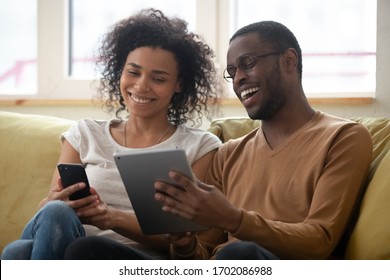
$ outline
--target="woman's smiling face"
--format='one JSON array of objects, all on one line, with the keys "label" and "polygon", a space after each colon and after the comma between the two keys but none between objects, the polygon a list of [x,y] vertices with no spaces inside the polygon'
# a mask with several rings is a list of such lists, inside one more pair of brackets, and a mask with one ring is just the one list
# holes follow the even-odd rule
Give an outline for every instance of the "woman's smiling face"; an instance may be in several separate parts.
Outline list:
[{"label": "woman's smiling face", "polygon": [[172,52],[160,48],[150,47],[140,47],[130,52],[127,57],[121,76],[120,83],[120,89],[126,105],[130,112],[134,115],[142,117],[166,117],[169,105],[174,94],[180,92],[180,84],[178,78],[179,74],[178,69],[178,64]]}]

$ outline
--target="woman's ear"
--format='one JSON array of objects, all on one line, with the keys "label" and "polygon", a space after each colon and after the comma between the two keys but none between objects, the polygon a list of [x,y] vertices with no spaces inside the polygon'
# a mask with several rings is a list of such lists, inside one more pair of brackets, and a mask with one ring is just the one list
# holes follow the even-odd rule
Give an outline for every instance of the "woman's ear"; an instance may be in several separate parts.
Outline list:
[{"label": "woman's ear", "polygon": [[182,88],[181,85],[181,81],[178,81],[175,88],[175,92],[177,93],[181,92]]}]

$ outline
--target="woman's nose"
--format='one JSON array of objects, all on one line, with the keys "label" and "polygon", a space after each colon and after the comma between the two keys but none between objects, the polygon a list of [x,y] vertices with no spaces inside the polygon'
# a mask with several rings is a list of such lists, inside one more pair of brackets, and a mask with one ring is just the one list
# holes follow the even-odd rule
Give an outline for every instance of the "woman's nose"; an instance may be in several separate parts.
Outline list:
[{"label": "woman's nose", "polygon": [[146,92],[150,91],[150,88],[149,83],[148,83],[146,78],[142,78],[138,79],[134,86],[136,90],[137,90],[141,92]]}]

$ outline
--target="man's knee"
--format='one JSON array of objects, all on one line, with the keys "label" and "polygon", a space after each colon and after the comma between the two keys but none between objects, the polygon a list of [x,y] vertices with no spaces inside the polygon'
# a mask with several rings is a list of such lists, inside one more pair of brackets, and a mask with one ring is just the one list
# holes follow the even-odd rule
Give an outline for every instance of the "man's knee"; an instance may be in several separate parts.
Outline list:
[{"label": "man's knee", "polygon": [[239,241],[227,245],[218,252],[216,259],[225,260],[248,260],[269,259],[279,259],[275,255],[257,244],[253,242],[245,241]]},{"label": "man's knee", "polygon": [[83,259],[92,259],[92,255],[93,256],[95,251],[100,249],[98,248],[101,247],[101,241],[98,237],[94,236],[90,236],[88,237],[84,237],[78,238],[71,243],[66,249],[64,256],[64,259],[74,259],[72,260],[78,259],[82,260]]}]

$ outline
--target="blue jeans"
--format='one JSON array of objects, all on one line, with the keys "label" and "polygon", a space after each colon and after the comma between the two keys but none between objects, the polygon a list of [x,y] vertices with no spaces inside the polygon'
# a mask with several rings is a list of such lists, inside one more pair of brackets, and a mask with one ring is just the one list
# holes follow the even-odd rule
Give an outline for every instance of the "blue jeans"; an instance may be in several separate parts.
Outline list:
[{"label": "blue jeans", "polygon": [[25,259],[23,260],[33,259],[38,260],[57,259],[63,259],[64,253],[67,246],[78,237],[85,236],[85,231],[79,219],[74,210],[62,201],[50,201],[36,213],[36,214],[29,222],[24,229],[20,240],[17,240],[7,245],[2,252],[1,259],[7,260]]}]

